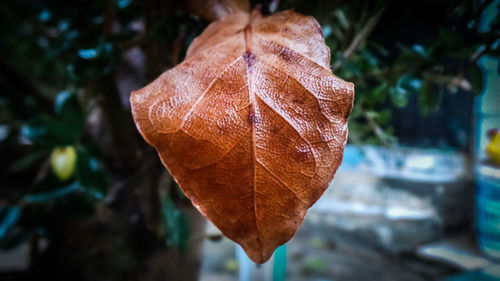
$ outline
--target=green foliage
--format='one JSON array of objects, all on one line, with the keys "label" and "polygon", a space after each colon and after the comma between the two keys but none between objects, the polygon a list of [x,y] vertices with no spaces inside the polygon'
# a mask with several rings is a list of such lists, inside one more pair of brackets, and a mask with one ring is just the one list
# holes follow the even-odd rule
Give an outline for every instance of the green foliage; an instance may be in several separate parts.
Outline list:
[{"label": "green foliage", "polygon": [[[0,142],[0,148],[6,157],[14,160],[8,164],[7,175],[2,175],[8,188],[12,189],[20,181],[16,178],[22,177],[26,185],[21,187],[23,192],[12,195],[9,205],[3,207],[0,225],[0,243],[2,247],[15,245],[23,241],[39,230],[55,224],[42,222],[39,216],[33,216],[32,209],[44,210],[49,208],[71,217],[87,217],[93,213],[89,211],[88,201],[98,202],[103,199],[108,187],[105,172],[97,159],[89,152],[91,144],[82,140],[87,115],[79,86],[88,76],[71,71],[72,66],[78,58],[69,54],[77,51],[79,36],[84,32],[75,23],[69,20],[66,7],[57,8],[57,3],[45,3],[53,9],[22,1],[17,3],[1,3],[2,20],[6,25],[1,26],[2,38],[6,38],[1,47],[7,50],[0,58],[0,66],[14,80],[1,80],[0,84],[5,85],[6,95],[0,99],[0,122],[9,127],[10,136]],[[48,168],[50,152],[56,147],[69,145],[77,147],[78,159],[75,178],[70,182],[60,182]],[[29,114],[18,114],[23,111],[11,106],[17,103],[22,100],[24,108],[29,104]],[[99,54],[105,57],[107,49],[103,47]],[[68,212],[68,204],[72,205],[73,212]],[[15,8],[20,8],[24,14],[19,13]],[[95,64],[93,68],[101,68]],[[13,227],[18,222],[18,228]]]},{"label": "green foliage", "polygon": [[[153,185],[155,181],[150,164],[144,164],[138,159],[151,154],[146,146],[137,146],[139,136],[132,123],[129,110],[123,107],[118,84],[125,80],[118,75],[118,67],[130,67],[123,57],[131,49],[140,49],[139,62],[144,65],[144,50],[152,45],[171,48],[163,53],[169,59],[155,61],[150,64],[162,70],[181,60],[190,42],[203,30],[207,23],[194,18],[186,11],[174,5],[160,12],[143,6],[158,3],[133,0],[60,2],[54,1],[7,0],[0,3],[0,86],[4,89],[0,99],[0,153],[5,157],[0,174],[3,183],[0,192],[0,248],[10,248],[30,240],[45,239],[48,243],[47,253],[54,251],[63,240],[79,239],[60,262],[85,263],[87,269],[92,267],[90,260],[97,264],[91,273],[101,276],[122,275],[133,270],[131,264],[144,255],[135,245],[137,237],[146,236],[149,241],[140,243],[140,249],[159,240],[165,245],[185,251],[189,237],[189,221],[176,202],[171,199],[162,200],[157,211],[164,229],[152,237],[153,229],[144,222],[141,203],[137,199],[148,184]],[[75,171],[69,179],[60,180],[51,169],[50,154],[56,148],[69,146],[76,150]],[[128,200],[127,208],[135,207],[131,216],[138,217],[137,225],[131,225],[128,218],[103,222],[97,211],[104,206],[109,212],[130,215],[119,200]],[[102,228],[112,229],[94,237],[91,231]],[[130,72],[143,75],[145,66],[141,65]],[[97,257],[86,257],[90,248],[95,249]],[[81,235],[71,227],[86,229]],[[126,190],[126,196],[116,190]],[[60,237],[69,232],[72,237]],[[114,233],[121,227],[120,236]]]},{"label": "green foliage", "polygon": [[[479,94],[483,85],[481,73],[476,64],[478,58],[485,54],[498,54],[500,33],[498,17],[491,23],[488,31],[480,29],[480,18],[484,10],[492,1],[475,0],[471,1],[461,0],[448,2],[422,1],[415,3],[398,5],[390,1],[348,1],[337,3],[330,9],[326,9],[319,4],[309,3],[309,7],[302,7],[299,1],[290,1],[317,17],[322,25],[325,39],[332,51],[332,64],[335,74],[354,83],[356,87],[355,113],[350,117],[350,141],[358,143],[378,143],[389,144],[395,140],[390,133],[391,128],[371,118],[367,112],[376,112],[388,107],[405,108],[411,95],[417,95],[422,115],[427,115],[437,110],[446,91],[454,92],[459,89]],[[429,29],[426,34],[410,34],[410,40],[396,33],[401,22],[425,26],[421,19],[422,11],[432,12],[438,15],[446,15],[435,18],[428,14],[427,19],[439,28],[435,31]],[[395,32],[391,38],[385,34]]]},{"label": "green foliage", "polygon": [[[14,239],[9,234],[19,217],[23,214],[23,210],[29,206],[37,204],[44,208],[42,204],[47,204],[59,200],[74,200],[66,197],[71,194],[79,193],[83,200],[99,201],[103,199],[108,187],[105,174],[97,159],[91,155],[87,148],[80,142],[82,134],[84,118],[84,113],[76,94],[67,90],[57,94],[54,100],[54,111],[53,115],[44,114],[27,120],[18,130],[20,143],[12,143],[5,141],[1,143],[2,147],[25,147],[29,150],[10,164],[8,171],[16,175],[22,176],[30,175],[34,168],[36,173],[30,187],[14,201],[15,205],[3,207],[0,226],[0,245],[12,244],[7,241]],[[78,147],[77,152],[76,176],[71,183],[62,182],[55,177],[48,168],[49,154],[52,149],[62,145],[74,145]],[[75,204],[77,214],[81,211],[81,215],[89,215],[87,205]],[[28,217],[23,222],[24,226],[31,228],[33,224],[40,224],[36,221],[37,217]],[[65,210],[64,203],[60,210]],[[23,240],[28,237],[24,234]]]}]

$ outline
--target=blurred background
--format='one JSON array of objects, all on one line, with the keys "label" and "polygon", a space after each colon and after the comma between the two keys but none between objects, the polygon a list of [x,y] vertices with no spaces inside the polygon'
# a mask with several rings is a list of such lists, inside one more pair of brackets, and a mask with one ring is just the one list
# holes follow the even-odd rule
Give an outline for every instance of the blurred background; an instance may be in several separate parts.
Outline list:
[{"label": "blurred background", "polygon": [[336,75],[356,85],[356,102],[349,122],[349,140],[342,165],[331,186],[309,212],[303,225],[291,241],[278,249],[271,261],[261,266],[253,265],[235,244],[224,237],[195,210],[163,168],[155,152],[139,135],[131,118],[129,95],[183,60],[189,43],[210,23],[200,16],[216,1],[120,0],[2,0],[0,7],[0,280],[243,280],[484,280],[500,280],[500,39],[499,0],[407,1],[323,1],[307,0],[251,1],[252,6],[260,4],[264,13],[289,9],[316,17],[322,27],[325,39],[332,52],[331,67]]}]

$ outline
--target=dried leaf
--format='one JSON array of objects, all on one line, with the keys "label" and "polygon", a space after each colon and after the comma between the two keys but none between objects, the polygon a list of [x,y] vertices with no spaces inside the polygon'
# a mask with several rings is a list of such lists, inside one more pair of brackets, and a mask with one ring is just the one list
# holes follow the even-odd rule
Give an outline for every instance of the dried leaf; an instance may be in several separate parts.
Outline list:
[{"label": "dried leaf", "polygon": [[246,13],[233,14],[211,24],[190,46],[185,60],[142,89],[132,93],[131,102],[136,125],[146,140],[156,148],[163,162],[188,198],[206,216],[229,238],[240,244],[253,261],[262,263],[268,260],[276,248],[289,240],[302,222],[307,210],[324,192],[341,162],[347,135],[347,118],[352,108],[354,91],[353,85],[333,75],[329,67],[330,57],[318,23],[312,18],[289,11],[263,16],[255,10],[251,15]]}]

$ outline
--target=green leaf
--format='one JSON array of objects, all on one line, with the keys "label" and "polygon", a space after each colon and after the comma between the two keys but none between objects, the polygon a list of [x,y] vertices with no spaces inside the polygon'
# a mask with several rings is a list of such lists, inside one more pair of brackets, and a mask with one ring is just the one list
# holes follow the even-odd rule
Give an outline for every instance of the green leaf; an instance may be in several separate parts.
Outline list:
[{"label": "green leaf", "polygon": [[68,90],[64,90],[64,91],[59,92],[56,97],[54,103],[54,108],[56,113],[61,114],[63,111],[64,106],[68,101],[71,97],[73,93],[72,92]]},{"label": "green leaf", "polygon": [[20,137],[32,142],[34,144],[51,144],[50,135],[49,131],[48,126],[42,122],[36,122],[38,123],[34,123],[27,125],[23,125],[20,130]]},{"label": "green leaf", "polygon": [[74,192],[80,191],[84,190],[81,184],[77,182],[73,182],[73,183],[67,186],[50,191],[46,192],[28,194],[24,196],[24,201],[28,203],[39,203],[47,201],[52,200],[65,196]]},{"label": "green leaf", "polygon": [[133,1],[129,0],[116,0],[116,5],[121,9],[123,9],[130,5],[130,3]]},{"label": "green leaf", "polygon": [[401,76],[398,80],[397,84],[401,87],[410,92],[418,92],[420,89],[422,83],[420,79],[416,77],[409,74],[408,74]]},{"label": "green leaf", "polygon": [[116,46],[108,42],[104,38],[98,39],[98,41],[79,50],[72,61],[67,64],[67,70],[66,75],[78,85],[85,85],[90,81],[107,74],[111,73],[114,68],[116,67],[119,62],[120,52]]},{"label": "green leaf", "polygon": [[96,200],[102,200],[106,194],[108,186],[106,174],[102,169],[98,161],[86,148],[82,147],[78,149],[77,165],[76,170],[76,179],[82,186],[85,193],[89,195]]},{"label": "green leaf", "polygon": [[411,48],[400,44],[401,52],[399,56],[394,65],[400,65],[405,66],[410,69],[417,69],[430,64],[432,60],[427,51],[423,46],[419,45],[415,45]]},{"label": "green leaf", "polygon": [[19,207],[17,206],[9,206],[5,207],[2,207],[1,211],[0,212],[0,240],[2,240],[13,226],[16,224],[20,216],[21,212]]},{"label": "green leaf", "polygon": [[390,88],[389,91],[392,103],[398,107],[404,107],[407,105],[410,92],[411,93],[417,93],[420,89],[422,85],[422,80],[410,74],[403,75],[397,80],[396,85]]},{"label": "green leaf", "polygon": [[182,251],[186,251],[189,235],[189,223],[187,218],[181,210],[180,211],[168,197],[164,202],[162,208],[162,213],[165,223],[167,235],[167,244],[172,246]]},{"label": "green leaf", "polygon": [[421,45],[416,44],[412,46],[412,50],[421,57],[424,58],[429,58],[429,55],[426,49]]},{"label": "green leaf", "polygon": [[78,53],[79,57],[83,59],[87,59],[87,60],[96,58],[98,55],[98,51],[95,49],[82,49],[78,51]]},{"label": "green leaf", "polygon": [[83,118],[72,116],[66,116],[58,118],[52,118],[45,116],[38,117],[21,127],[20,134],[21,137],[35,145],[46,146],[50,147],[68,145],[74,144],[79,138],[82,132],[83,122]]},{"label": "green leaf", "polygon": [[378,112],[378,116],[375,117],[375,121],[376,121],[378,125],[382,125],[387,124],[390,120],[392,115],[390,110],[389,109],[385,109]]},{"label": "green leaf", "polygon": [[389,92],[392,103],[396,106],[401,108],[406,106],[408,102],[408,91],[407,91],[398,85],[390,87]]},{"label": "green leaf", "polygon": [[79,134],[83,128],[84,118],[84,113],[77,96],[76,92],[71,90],[66,90],[61,92],[57,95],[54,103],[55,111],[58,115],[59,119],[63,120],[67,127],[71,129],[75,134]]},{"label": "green leaf", "polygon": [[50,20],[52,16],[50,11],[46,9],[42,10],[39,14],[38,17],[40,21],[45,22]]},{"label": "green leaf", "polygon": [[370,66],[374,68],[378,68],[378,60],[376,56],[370,51],[366,48],[363,48],[359,50],[359,51],[363,58],[367,61]]},{"label": "green leaf", "polygon": [[386,99],[387,94],[388,96],[389,90],[389,85],[388,83],[384,81],[371,90],[368,96],[368,100],[370,104],[377,105],[383,103]]},{"label": "green leaf", "polygon": [[419,105],[421,113],[425,116],[437,110],[438,109],[442,99],[442,94],[437,91],[434,90],[430,81],[426,80],[425,80],[420,90],[419,99]]},{"label": "green leaf", "polygon": [[340,61],[342,66],[339,70],[341,74],[340,76],[346,79],[352,79],[352,78],[361,76],[363,72],[359,64],[356,63],[345,59],[341,53],[336,56],[336,60]]},{"label": "green leaf", "polygon": [[9,167],[9,171],[15,173],[23,171],[29,168],[39,161],[41,159],[47,156],[48,156],[48,150],[41,149],[27,154],[17,160]]}]

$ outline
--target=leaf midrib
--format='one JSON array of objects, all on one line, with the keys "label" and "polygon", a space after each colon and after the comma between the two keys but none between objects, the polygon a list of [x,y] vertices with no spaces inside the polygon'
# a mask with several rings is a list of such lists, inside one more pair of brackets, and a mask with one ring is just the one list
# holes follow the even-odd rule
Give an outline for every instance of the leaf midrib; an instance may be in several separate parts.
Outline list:
[{"label": "leaf midrib", "polygon": [[252,33],[252,18],[249,14],[249,21],[248,25],[244,28],[245,47],[246,49],[244,54],[246,66],[246,72],[250,106],[248,118],[251,126],[251,131],[252,141],[251,145],[253,161],[253,208],[254,220],[256,233],[257,235],[256,240],[259,246],[260,261],[263,261],[263,251],[259,228],[257,212],[257,190],[256,169],[257,165],[256,144],[255,133],[256,129],[255,122],[259,119],[256,104],[255,94],[253,90],[252,67],[253,61],[255,57],[252,53],[252,43],[251,39]]}]

